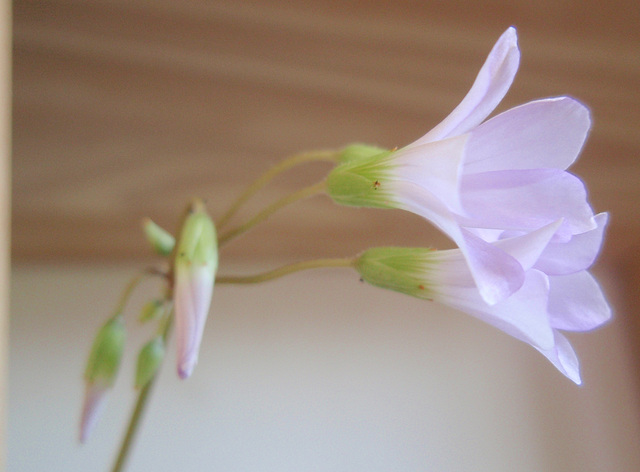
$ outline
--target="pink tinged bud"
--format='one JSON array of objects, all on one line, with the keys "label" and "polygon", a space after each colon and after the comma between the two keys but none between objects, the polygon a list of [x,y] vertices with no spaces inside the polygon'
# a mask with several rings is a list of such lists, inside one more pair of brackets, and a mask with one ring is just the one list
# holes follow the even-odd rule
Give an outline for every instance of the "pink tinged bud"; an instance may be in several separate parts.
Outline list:
[{"label": "pink tinged bud", "polygon": [[125,326],[121,315],[117,315],[106,322],[97,333],[88,360],[84,376],[86,384],[85,395],[80,424],[80,441],[85,442],[88,438],[99,417],[105,401],[107,392],[114,383],[121,361],[124,348],[125,336]]},{"label": "pink tinged bud", "polygon": [[185,219],[182,229],[176,253],[174,272],[174,298],[178,359],[178,375],[184,379],[190,376],[198,360],[198,353],[204,329],[210,306],[218,262],[216,230],[212,221],[205,211],[201,203],[193,204],[190,214]]},{"label": "pink tinged bud", "polygon": [[80,434],[79,439],[82,444],[86,443],[104,409],[106,402],[109,386],[99,383],[87,383],[85,389],[84,399],[81,416],[80,425]]}]

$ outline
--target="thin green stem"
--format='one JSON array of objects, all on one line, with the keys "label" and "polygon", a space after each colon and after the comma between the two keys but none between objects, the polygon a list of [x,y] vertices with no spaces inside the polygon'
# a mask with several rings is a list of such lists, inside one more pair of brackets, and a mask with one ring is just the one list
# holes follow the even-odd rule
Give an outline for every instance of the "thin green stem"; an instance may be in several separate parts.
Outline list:
[{"label": "thin green stem", "polygon": [[321,161],[336,162],[339,155],[339,151],[331,150],[321,150],[303,153],[295,155],[275,165],[267,171],[250,185],[231,206],[227,211],[216,223],[218,229],[224,227],[243,205],[247,201],[275,177],[279,174],[295,166],[310,162]]},{"label": "thin green stem", "polygon": [[[121,444],[118,455],[111,471],[114,472],[122,472],[127,460],[137,432],[153,386],[158,376],[157,372],[153,377],[140,391],[130,418],[126,433]],[[168,318],[164,323],[162,335],[164,343],[167,343],[171,330],[173,318],[173,314],[169,314]]]},{"label": "thin green stem", "polygon": [[325,190],[326,186],[325,180],[316,184],[304,188],[271,204],[245,223],[221,235],[218,240],[219,246],[222,246],[231,240],[244,233],[259,223],[265,220],[273,214],[286,206],[298,201],[320,193]]},{"label": "thin green stem", "polygon": [[220,276],[216,278],[216,284],[254,284],[273,280],[300,271],[319,268],[336,267],[353,267],[356,260],[355,258],[328,258],[324,259],[318,259],[289,264],[273,270],[250,276]]}]

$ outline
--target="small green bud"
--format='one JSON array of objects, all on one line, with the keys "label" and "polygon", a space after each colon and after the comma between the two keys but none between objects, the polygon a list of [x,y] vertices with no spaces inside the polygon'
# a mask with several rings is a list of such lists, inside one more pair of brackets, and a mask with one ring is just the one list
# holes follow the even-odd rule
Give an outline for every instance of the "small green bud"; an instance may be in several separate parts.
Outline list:
[{"label": "small green bud", "polygon": [[122,356],[126,334],[125,327],[122,316],[115,316],[107,321],[98,332],[94,341],[89,357],[84,376],[86,381],[91,384],[95,383],[99,383],[105,386],[112,386],[115,380]]},{"label": "small green bud", "polygon": [[345,147],[341,152],[339,156],[339,163],[350,163],[364,159],[370,158],[389,151],[387,150],[376,146],[357,143],[359,144],[352,144]]},{"label": "small green bud", "polygon": [[165,348],[163,340],[161,336],[158,336],[147,343],[141,350],[138,357],[135,378],[135,387],[138,389],[142,388],[154,377],[164,358],[165,352]]},{"label": "small green bud", "polygon": [[381,247],[369,249],[361,254],[356,261],[356,269],[360,274],[363,280],[375,286],[396,291],[424,299],[431,299],[433,295],[433,290],[428,281],[432,279],[429,275],[434,264],[433,250],[426,248]]},{"label": "small green bud", "polygon": [[171,254],[175,245],[175,238],[168,232],[159,226],[150,219],[146,217],[143,221],[143,228],[146,236],[153,248],[159,255],[167,256]]},{"label": "small green bud", "polygon": [[327,177],[327,194],[337,203],[342,205],[379,208],[397,208],[393,194],[389,188],[392,165],[390,157],[392,151],[384,151],[370,156],[353,159],[334,168]]},{"label": "small green bud", "polygon": [[139,322],[143,323],[157,319],[163,314],[165,310],[164,301],[160,299],[155,299],[148,302],[144,305],[138,318]]}]

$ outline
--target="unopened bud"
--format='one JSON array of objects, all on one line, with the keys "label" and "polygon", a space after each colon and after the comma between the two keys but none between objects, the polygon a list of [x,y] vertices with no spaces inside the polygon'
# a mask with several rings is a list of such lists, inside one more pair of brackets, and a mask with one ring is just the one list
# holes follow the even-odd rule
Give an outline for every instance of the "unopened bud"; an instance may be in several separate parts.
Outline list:
[{"label": "unopened bud", "polygon": [[146,217],[143,221],[143,227],[146,237],[158,255],[167,256],[171,254],[175,245],[175,238],[168,232],[159,226],[150,219]]},{"label": "unopened bud", "polygon": [[141,350],[138,357],[135,378],[135,387],[139,389],[144,387],[155,375],[164,358],[165,352],[165,347],[164,342],[161,336],[159,336],[146,343],[145,345]]},{"label": "unopened bud", "polygon": [[106,394],[113,384],[120,364],[124,347],[125,335],[125,327],[121,316],[117,316],[108,320],[102,327],[97,334],[92,347],[84,374],[86,386],[80,424],[80,441],[84,443],[88,438],[99,417],[104,405]]},{"label": "unopened bud", "polygon": [[175,257],[174,278],[174,297],[177,345],[178,353],[178,373],[182,379],[190,376],[197,362],[200,344],[211,301],[218,261],[217,240],[216,232],[213,222],[205,210],[201,201],[194,201],[183,223]]}]

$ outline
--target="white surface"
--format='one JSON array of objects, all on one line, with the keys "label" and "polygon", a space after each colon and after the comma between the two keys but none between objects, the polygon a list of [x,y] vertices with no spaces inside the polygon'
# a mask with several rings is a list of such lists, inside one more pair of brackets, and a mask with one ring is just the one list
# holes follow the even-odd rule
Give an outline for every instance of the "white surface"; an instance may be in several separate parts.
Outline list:
[{"label": "white surface", "polygon": [[[583,364],[584,387],[575,386],[532,349],[464,315],[445,310],[433,304],[360,284],[357,275],[346,269],[326,269],[253,287],[217,287],[198,368],[190,381],[177,380],[172,353],[162,373],[130,463],[129,471],[508,471],[640,471],[638,408],[630,386],[616,322],[601,330],[572,337]],[[131,388],[134,353],[151,331],[132,322],[145,298],[156,293],[153,283],[147,284],[131,305],[129,350],[106,412],[88,444],[80,448],[76,438],[82,390],[81,373],[94,332],[111,311],[133,268],[116,268],[31,266],[14,269],[12,287],[8,471],[107,471],[135,396]]]}]

